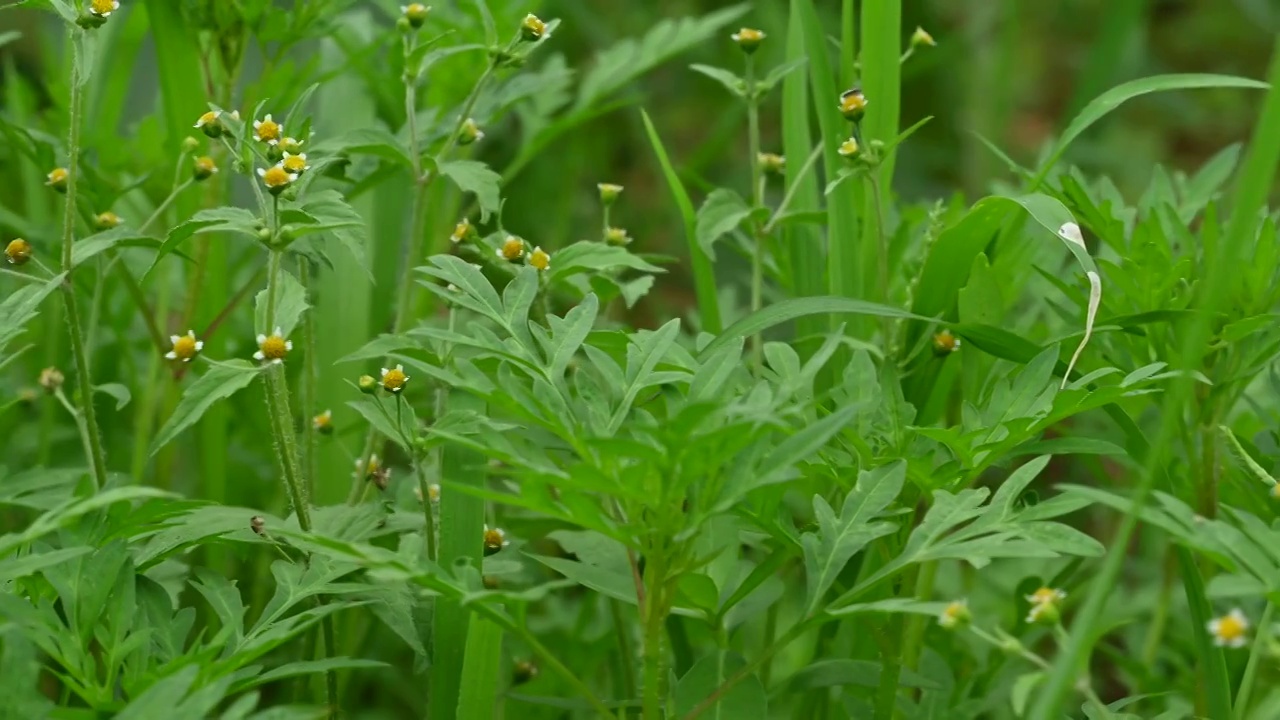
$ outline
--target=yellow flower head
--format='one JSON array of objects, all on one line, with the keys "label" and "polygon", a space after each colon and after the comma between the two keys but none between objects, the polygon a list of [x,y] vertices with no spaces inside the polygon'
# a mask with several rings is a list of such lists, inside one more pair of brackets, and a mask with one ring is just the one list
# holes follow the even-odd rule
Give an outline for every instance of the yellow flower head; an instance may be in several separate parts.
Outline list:
[{"label": "yellow flower head", "polygon": [[292,137],[286,137],[279,141],[279,149],[285,153],[292,154],[299,154],[305,141],[299,140]]},{"label": "yellow flower head", "polygon": [[202,114],[197,120],[193,127],[200,129],[207,137],[214,138],[220,137],[223,131],[223,127],[220,120],[221,111],[212,110]]},{"label": "yellow flower head", "polygon": [[331,410],[326,410],[312,418],[313,429],[317,432],[324,435],[329,435],[333,433],[334,428],[332,422],[332,414]]},{"label": "yellow flower head", "polygon": [[1249,621],[1238,608],[1231,610],[1228,614],[1212,620],[1207,623],[1207,629],[1214,638],[1215,645],[1236,648],[1244,646],[1247,642],[1247,635],[1249,628]]},{"label": "yellow flower head", "polygon": [[106,211],[95,216],[95,225],[98,230],[108,230],[118,226],[122,223],[122,218],[112,211]]},{"label": "yellow flower head", "polygon": [[310,168],[307,162],[307,158],[306,154],[292,154],[288,152],[284,152],[281,167],[287,172],[298,176]]},{"label": "yellow flower head", "polygon": [[193,164],[193,177],[198,181],[206,179],[219,172],[219,170],[214,160],[208,156],[202,156],[194,159]]},{"label": "yellow flower head", "polygon": [[1039,605],[1055,603],[1059,603],[1067,597],[1067,593],[1060,589],[1050,588],[1046,586],[1038,589],[1030,595],[1026,596],[1026,600],[1034,605]]},{"label": "yellow flower head", "polygon": [[766,173],[776,175],[780,175],[785,171],[786,163],[784,156],[774,153],[768,153],[760,152],[757,157],[757,165]]},{"label": "yellow flower head", "polygon": [[495,554],[510,544],[506,537],[505,532],[499,528],[491,528],[486,524],[484,527],[483,540],[485,557]]},{"label": "yellow flower head", "polygon": [[624,189],[621,185],[609,183],[599,183],[597,186],[602,204],[607,207],[613,204]]},{"label": "yellow flower head", "polygon": [[118,0],[91,0],[89,11],[93,15],[104,18],[109,17],[111,13],[120,7]]},{"label": "yellow flower head", "polygon": [[256,339],[259,349],[254,355],[254,359],[267,363],[280,364],[286,355],[293,347],[292,342],[284,338],[280,327],[276,327],[272,335],[259,334]]},{"label": "yellow flower head", "polygon": [[851,137],[841,143],[838,149],[839,154],[846,159],[852,159],[856,157],[860,151],[860,146],[855,138]]},{"label": "yellow flower head", "polygon": [[550,269],[551,262],[551,258],[550,254],[544,251],[539,247],[535,247],[528,257],[528,264],[540,271],[546,271]]},{"label": "yellow flower head", "polygon": [[529,14],[523,21],[521,27],[522,38],[526,41],[533,42],[542,39],[546,33],[546,23],[533,14]]},{"label": "yellow flower head", "polygon": [[514,262],[521,259],[525,253],[525,242],[517,236],[511,235],[506,238],[502,245],[496,252],[497,257],[507,261]]},{"label": "yellow flower head", "polygon": [[953,335],[949,330],[944,329],[933,336],[933,348],[936,355],[943,356],[956,351],[961,347],[961,340]]},{"label": "yellow flower head", "polygon": [[424,23],[431,8],[421,3],[411,3],[400,8],[403,16],[413,28],[420,28]]},{"label": "yellow flower head", "polygon": [[467,118],[463,123],[459,130],[458,137],[458,144],[464,146],[472,144],[482,139],[486,135],[472,118]]},{"label": "yellow flower head", "polygon": [[196,338],[194,331],[189,329],[187,335],[176,335],[170,336],[172,348],[165,356],[167,359],[188,362],[198,354],[203,348],[204,343]]},{"label": "yellow flower head", "polygon": [[265,142],[271,145],[277,145],[283,136],[284,129],[281,124],[274,121],[271,114],[267,114],[263,119],[254,122],[254,139],[261,142]]},{"label": "yellow flower head", "polygon": [[69,177],[69,171],[65,168],[60,167],[54,169],[48,173],[46,185],[50,186],[56,191],[65,193]]},{"label": "yellow flower head", "polygon": [[839,108],[843,116],[850,121],[856,121],[860,119],[865,112],[868,101],[860,88],[854,88],[843,93],[840,98]]},{"label": "yellow flower head", "polygon": [[629,245],[632,240],[628,233],[624,228],[612,227],[608,227],[605,232],[605,242],[610,245],[619,246]]},{"label": "yellow flower head", "polygon": [[8,243],[5,249],[5,256],[8,263],[15,265],[22,265],[28,262],[32,256],[33,250],[29,242],[21,238],[16,238]]},{"label": "yellow flower head", "polygon": [[457,244],[462,242],[470,237],[473,231],[473,227],[467,219],[463,217],[456,225],[450,237],[452,243]]},{"label": "yellow flower head", "polygon": [[263,182],[271,193],[278,194],[284,190],[293,182],[297,180],[298,174],[287,171],[283,166],[278,164],[267,169],[258,168],[258,173]]},{"label": "yellow flower head", "polygon": [[394,369],[382,368],[381,370],[382,386],[386,391],[397,394],[403,390],[405,385],[410,378],[404,372],[403,365],[397,365]]},{"label": "yellow flower head", "polygon": [[731,39],[745,52],[749,54],[754,53],[765,38],[766,34],[758,29],[744,28],[731,35]]},{"label": "yellow flower head", "polygon": [[941,627],[948,629],[952,629],[966,625],[971,621],[971,615],[966,600],[955,600],[948,604],[939,616],[938,623]]},{"label": "yellow flower head", "polygon": [[356,458],[354,462],[356,477],[362,477],[369,480],[384,471],[376,454],[371,454],[369,458],[368,467],[366,471],[365,464],[361,458]]}]

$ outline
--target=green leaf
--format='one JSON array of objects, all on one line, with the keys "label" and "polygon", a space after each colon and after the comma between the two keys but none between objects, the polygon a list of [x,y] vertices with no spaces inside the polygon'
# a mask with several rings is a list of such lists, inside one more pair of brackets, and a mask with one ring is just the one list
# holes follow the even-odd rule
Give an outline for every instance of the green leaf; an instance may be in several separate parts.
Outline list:
[{"label": "green leaf", "polygon": [[270,335],[279,327],[281,336],[287,339],[297,326],[303,313],[309,308],[305,289],[292,273],[282,269],[278,277],[274,313],[274,318],[268,318],[268,290],[264,289],[255,296],[255,329],[258,334]]},{"label": "green leaf", "polygon": [[821,495],[815,495],[813,502],[818,529],[816,533],[807,533],[801,537],[806,569],[807,589],[807,613],[813,613],[818,607],[826,593],[852,557],[873,540],[896,530],[895,523],[875,521],[901,491],[906,475],[906,462],[898,461],[891,464],[860,472],[856,485],[846,498],[838,518]]},{"label": "green leaf", "polygon": [[630,412],[632,404],[641,390],[650,385],[650,377],[655,367],[665,356],[674,343],[678,334],[680,325],[679,319],[673,319],[648,335],[637,338],[633,337],[627,351],[626,388],[622,401],[613,414],[608,425],[608,435],[616,434]]},{"label": "green leaf", "polygon": [[749,477],[727,486],[728,494],[717,503],[721,508],[738,501],[744,494],[756,488],[793,479],[796,465],[815,458],[818,452],[838,433],[845,428],[862,408],[854,406],[845,406],[816,422],[808,424],[773,448]]},{"label": "green leaf", "polygon": [[211,607],[221,623],[220,637],[226,637],[226,645],[236,647],[243,637],[245,608],[240,592],[236,587],[236,582],[205,568],[194,568],[198,580],[191,581],[191,585],[201,594]]},{"label": "green leaf", "polygon": [[648,114],[642,110],[641,114],[646,133],[668,186],[680,211],[694,274],[695,289],[702,331],[718,333],[723,329],[714,273],[710,260],[697,243],[697,217],[688,193],[675,170]]},{"label": "green leaf", "polygon": [[116,400],[116,410],[118,411],[124,408],[131,400],[131,393],[129,389],[122,384],[116,383],[108,383],[94,386],[94,390],[108,395]]},{"label": "green leaf", "polygon": [[135,247],[160,248],[162,244],[160,240],[152,237],[139,234],[137,230],[125,227],[116,227],[87,237],[77,241],[73,244],[72,255],[72,267],[77,267],[103,252],[119,247]]},{"label": "green leaf", "polygon": [[759,84],[762,91],[767,92],[773,88],[776,84],[788,76],[794,71],[804,67],[808,63],[808,58],[800,57],[788,61],[774,67]]},{"label": "green leaf", "polygon": [[475,194],[481,213],[481,221],[486,223],[491,214],[500,210],[500,192],[501,176],[482,162],[471,160],[455,160],[441,163],[438,168],[439,173],[448,177],[463,191]]},{"label": "green leaf", "polygon": [[157,435],[150,450],[153,455],[180,433],[198,421],[215,402],[228,398],[249,385],[260,373],[260,369],[245,360],[237,359],[213,366],[204,375],[187,388],[173,413]]},{"label": "green leaf", "polygon": [[257,240],[259,231],[266,226],[262,220],[246,209],[235,207],[220,207],[199,211],[187,221],[171,230],[163,243],[159,248],[155,258],[141,279],[146,280],[165,256],[174,251],[184,242],[196,234],[212,232],[230,232],[240,234]]},{"label": "green leaf", "polygon": [[316,145],[314,151],[317,155],[358,154],[374,156],[388,161],[404,168],[412,168],[413,164],[409,154],[396,137],[383,128],[366,127],[349,130],[335,137],[328,138]]},{"label": "green leaf", "polygon": [[691,69],[720,83],[735,97],[744,97],[746,93],[745,81],[740,77],[726,69],[700,64],[692,64]]},{"label": "green leaf", "polygon": [[158,717],[171,717],[175,709],[180,705],[197,679],[200,669],[197,664],[189,664],[182,667],[172,674],[164,677],[153,684],[143,693],[127,705],[114,717],[118,720],[151,720]]},{"label": "green leaf", "polygon": [[48,568],[94,551],[93,547],[74,547],[42,552],[35,552],[17,557],[0,560],[0,583],[8,583],[12,581],[41,571]]},{"label": "green leaf", "polygon": [[805,316],[821,314],[853,314],[923,320],[927,318],[890,306],[845,297],[826,296],[822,297],[791,298],[776,302],[737,321],[700,351],[699,357],[705,357],[727,344],[741,338],[757,334],[777,325]]},{"label": "green leaf", "polygon": [[1144,78],[1124,83],[1103,93],[1090,102],[1071,122],[1052,148],[1032,184],[1033,189],[1041,183],[1069,146],[1078,136],[1103,117],[1127,101],[1143,95],[1155,92],[1201,88],[1238,88],[1267,89],[1270,85],[1261,81],[1240,77],[1210,74],[1170,74]]},{"label": "green leaf", "polygon": [[1277,480],[1268,472],[1246,451],[1233,431],[1227,425],[1220,425],[1218,429],[1226,442],[1230,455],[1248,474],[1268,487],[1273,489],[1277,484]]},{"label": "green leaf", "polygon": [[37,315],[39,305],[50,294],[59,288],[66,277],[64,272],[41,284],[25,284],[10,292],[0,304],[0,349],[2,349],[12,340],[25,332],[25,326]]},{"label": "green leaf", "polygon": [[751,209],[743,199],[734,191],[719,187],[708,196],[698,211],[696,225],[696,237],[699,246],[713,262],[716,258],[713,246],[716,240],[734,230],[751,215]]},{"label": "green leaf", "polygon": [[468,624],[462,675],[465,681],[461,684],[456,717],[460,720],[490,720],[501,715],[497,709],[498,698],[502,695],[499,689],[499,665],[502,655],[503,630],[499,625],[485,618],[476,616]]},{"label": "green leaf", "polygon": [[236,685],[234,691],[239,692],[283,679],[340,670],[368,669],[388,667],[386,663],[374,660],[337,656],[317,660],[297,661],[280,666]]},{"label": "green leaf", "polygon": [[553,378],[561,378],[586,339],[595,323],[599,308],[599,302],[594,294],[588,294],[582,302],[565,314],[563,320],[552,315],[548,319],[552,335],[553,346],[548,374]]},{"label": "green leaf", "polygon": [[628,269],[652,273],[661,273],[666,272],[662,268],[652,264],[624,248],[591,241],[580,241],[555,252],[552,259],[552,265],[547,275],[549,281],[554,282],[588,271],[608,271]]},{"label": "green leaf", "polygon": [[[368,227],[363,217],[334,189],[307,192],[305,198],[306,202],[299,207],[307,216],[308,223],[292,225],[296,238],[307,234],[321,232],[329,234],[345,247],[359,266],[373,277],[367,248],[368,240]],[[286,221],[292,223],[286,210]]]},{"label": "green leaf", "polygon": [[[723,651],[718,651],[696,662],[677,683],[674,693],[676,710],[675,717],[684,717],[709,700],[727,680],[746,667],[746,661],[736,654]],[[751,674],[715,700],[699,717],[711,720],[764,720],[769,717],[768,702],[764,687],[756,675]]]}]

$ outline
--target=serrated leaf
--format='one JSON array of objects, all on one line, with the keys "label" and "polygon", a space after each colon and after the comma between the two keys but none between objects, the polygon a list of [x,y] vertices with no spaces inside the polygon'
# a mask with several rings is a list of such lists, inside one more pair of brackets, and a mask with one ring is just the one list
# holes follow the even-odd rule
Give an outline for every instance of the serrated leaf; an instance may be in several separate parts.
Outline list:
[{"label": "serrated leaf", "polygon": [[725,188],[718,188],[708,195],[697,213],[696,229],[697,243],[712,261],[716,258],[713,246],[716,240],[738,228],[740,224],[750,216],[752,208],[735,192]]},{"label": "serrated leaf", "polygon": [[833,583],[852,557],[870,542],[895,530],[897,525],[887,522],[875,522],[876,517],[900,494],[906,475],[906,463],[899,461],[868,471],[862,471],[854,488],[847,496],[838,517],[822,496],[816,495],[813,501],[818,529],[816,533],[807,533],[801,537],[806,569],[807,591],[807,613],[814,612]]},{"label": "serrated leaf", "polygon": [[0,304],[0,350],[25,331],[25,326],[37,315],[39,305],[52,293],[60,287],[66,276],[64,272],[41,284],[26,284],[10,292]]},{"label": "serrated leaf", "polygon": [[441,163],[438,168],[438,172],[452,180],[462,191],[474,194],[481,211],[481,222],[487,222],[491,214],[500,210],[501,205],[500,196],[501,176],[482,162],[471,160],[456,160]]},{"label": "serrated leaf", "polygon": [[666,271],[623,248],[592,241],[581,241],[556,251],[553,256],[552,266],[547,275],[549,281],[554,282],[592,270],[603,271],[629,269],[652,273],[661,273]]},{"label": "serrated leaf", "polygon": [[650,376],[658,362],[662,360],[675,341],[681,324],[678,319],[673,319],[649,335],[641,339],[633,339],[633,344],[629,345],[627,350],[626,389],[622,401],[613,413],[608,425],[610,435],[616,433],[629,414],[632,404],[642,389],[650,385]]},{"label": "serrated leaf", "polygon": [[210,407],[219,401],[230,397],[250,384],[260,373],[260,369],[244,360],[236,359],[212,367],[186,390],[173,413],[157,435],[150,450],[153,455],[180,433],[198,421]]}]

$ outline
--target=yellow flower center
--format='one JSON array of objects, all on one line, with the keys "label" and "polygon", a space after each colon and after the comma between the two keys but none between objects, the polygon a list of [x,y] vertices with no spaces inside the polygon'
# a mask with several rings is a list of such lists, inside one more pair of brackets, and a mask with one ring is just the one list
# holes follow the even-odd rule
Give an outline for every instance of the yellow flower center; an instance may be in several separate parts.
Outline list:
[{"label": "yellow flower center", "polygon": [[864,111],[867,105],[865,97],[861,92],[849,92],[841,98],[840,108],[843,113],[854,113]]},{"label": "yellow flower center", "polygon": [[215,123],[218,119],[218,113],[215,111],[208,111],[201,115],[197,122],[197,126],[203,126]]},{"label": "yellow flower center", "polygon": [[197,352],[197,348],[196,339],[189,335],[181,335],[173,343],[173,354],[180,360],[188,360],[194,357]]},{"label": "yellow flower center", "polygon": [[485,547],[491,550],[497,550],[503,547],[505,540],[505,534],[501,529],[491,528],[484,531],[484,543]]},{"label": "yellow flower center", "polygon": [[516,237],[508,237],[501,248],[501,253],[503,258],[509,261],[514,261],[520,258],[524,253],[524,241]]},{"label": "yellow flower center", "polygon": [[108,229],[117,227],[121,223],[121,219],[115,212],[107,211],[97,215],[97,226]]},{"label": "yellow flower center", "polygon": [[958,344],[956,339],[950,331],[944,330],[935,335],[933,339],[934,347],[940,352],[951,352],[955,350]]},{"label": "yellow flower center", "polygon": [[1218,619],[1217,635],[1222,641],[1229,642],[1243,637],[1246,631],[1246,625],[1240,619],[1233,615],[1227,615]]},{"label": "yellow flower center", "polygon": [[458,243],[465,239],[471,230],[471,227],[468,221],[464,220],[456,224],[451,237],[452,242]]},{"label": "yellow flower center", "polygon": [[7,261],[11,264],[20,265],[25,263],[30,259],[32,252],[31,245],[23,239],[19,238],[13,240],[6,246],[5,253]]},{"label": "yellow flower center", "polygon": [[391,392],[398,392],[402,390],[407,380],[406,374],[400,368],[394,368],[388,370],[384,376],[382,382],[384,389]]},{"label": "yellow flower center", "polygon": [[216,163],[211,157],[205,156],[197,158],[194,162],[195,170],[199,173],[207,176],[212,174],[217,171]]},{"label": "yellow flower center", "polygon": [[605,239],[608,244],[622,246],[630,242],[627,232],[624,228],[608,227],[605,234]]},{"label": "yellow flower center", "polygon": [[305,156],[299,155],[290,155],[283,160],[283,166],[286,171],[293,173],[301,173],[306,169],[307,165]]},{"label": "yellow flower center", "polygon": [[405,7],[404,12],[405,15],[413,19],[421,19],[425,17],[428,12],[428,8],[423,3],[411,3]]},{"label": "yellow flower center", "polygon": [[290,174],[287,170],[280,166],[274,166],[266,170],[262,177],[265,185],[270,188],[277,188],[287,186],[291,181]]},{"label": "yellow flower center", "polygon": [[[267,361],[275,360],[284,358],[288,350],[285,339],[278,335],[274,334],[265,338],[260,345],[260,350]],[[175,343],[175,352],[177,352],[176,347]]]},{"label": "yellow flower center", "polygon": [[439,501],[440,497],[440,486],[437,484],[430,484],[428,487],[428,495],[431,502],[435,503]]},{"label": "yellow flower center", "polygon": [[1030,601],[1034,604],[1040,605],[1055,602],[1059,599],[1059,595],[1058,591],[1047,587],[1041,587],[1030,596]]},{"label": "yellow flower center", "polygon": [[113,0],[92,0],[91,5],[91,12],[98,15],[105,15],[116,9]]},{"label": "yellow flower center", "polygon": [[545,271],[549,268],[551,259],[549,254],[539,248],[535,248],[529,259],[529,264],[540,271]]},{"label": "yellow flower center", "polygon": [[57,168],[48,173],[48,181],[52,184],[65,183],[68,178],[68,171],[64,168]]},{"label": "yellow flower center", "polygon": [[262,120],[256,129],[258,138],[262,141],[278,140],[280,136],[280,128],[279,124],[272,120]]},{"label": "yellow flower center", "polygon": [[533,39],[539,39],[545,32],[546,26],[544,21],[533,15],[528,15],[523,22],[522,27],[526,35]]},{"label": "yellow flower center", "polygon": [[855,139],[849,138],[842,143],[839,149],[839,153],[843,156],[849,157],[858,154],[859,146]]},{"label": "yellow flower center", "polygon": [[763,40],[764,36],[763,32],[757,29],[747,28],[741,28],[737,35],[738,41],[753,42],[759,42]]}]

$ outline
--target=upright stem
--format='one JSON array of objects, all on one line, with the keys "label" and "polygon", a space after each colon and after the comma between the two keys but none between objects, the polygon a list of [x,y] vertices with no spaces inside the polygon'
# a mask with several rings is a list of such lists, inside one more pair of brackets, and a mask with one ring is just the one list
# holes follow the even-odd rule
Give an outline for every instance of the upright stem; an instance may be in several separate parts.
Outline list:
[{"label": "upright stem", "polygon": [[[303,355],[303,367],[300,389],[300,403],[302,410],[302,426],[303,432],[302,465],[304,473],[304,483],[309,493],[316,476],[316,431],[314,425],[309,419],[311,415],[319,412],[316,403],[318,377],[313,314],[305,311],[302,317],[302,332],[301,343]],[[298,257],[298,278],[308,302],[312,304],[310,268],[308,260],[302,256]]]},{"label": "upright stem", "polygon": [[661,720],[665,715],[665,701],[663,689],[666,681],[663,642],[663,635],[666,613],[663,588],[665,571],[660,550],[654,553],[646,570],[648,576],[646,605],[644,612],[643,720]]},{"label": "upright stem", "polygon": [[[758,161],[760,146],[759,116],[754,61],[753,56],[748,54],[745,60],[745,81],[747,97],[748,131],[748,161],[750,166],[751,190],[751,207],[753,211],[763,206],[763,187],[761,182],[762,170]],[[762,306],[763,280],[763,266],[765,249],[764,234],[756,222],[752,220],[753,234],[756,241],[752,256],[751,309],[753,313],[760,310]],[[762,336],[757,333],[752,335],[751,345],[752,349],[753,366],[758,373],[763,365]]]},{"label": "upright stem", "polygon": [[[62,289],[78,382],[79,397],[88,438],[88,447],[95,490],[104,487],[107,477],[104,453],[94,406],[93,390],[88,357],[84,344],[82,326],[71,279],[76,201],[84,87],[78,73],[73,73],[70,92],[69,117],[70,128],[67,148],[68,154],[66,197],[63,222],[62,269],[67,275],[62,285]],[[81,31],[73,26],[69,32],[69,40],[76,55],[80,52],[79,40]]]}]

